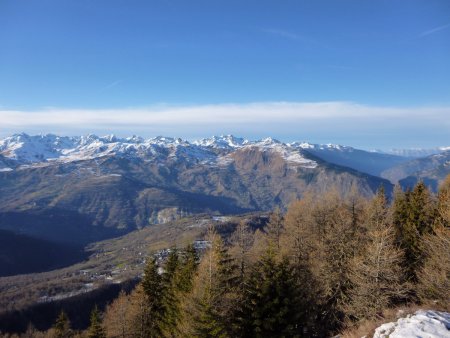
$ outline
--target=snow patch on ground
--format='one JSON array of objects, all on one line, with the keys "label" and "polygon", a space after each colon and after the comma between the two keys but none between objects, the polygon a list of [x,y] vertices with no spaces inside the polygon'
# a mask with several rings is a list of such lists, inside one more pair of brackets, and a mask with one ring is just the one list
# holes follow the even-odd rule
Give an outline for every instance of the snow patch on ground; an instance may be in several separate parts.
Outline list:
[{"label": "snow patch on ground", "polygon": [[429,311],[419,310],[413,315],[409,315],[405,318],[401,318],[396,322],[386,323],[377,328],[373,337],[376,338],[442,338],[450,338],[450,313],[427,310]]}]

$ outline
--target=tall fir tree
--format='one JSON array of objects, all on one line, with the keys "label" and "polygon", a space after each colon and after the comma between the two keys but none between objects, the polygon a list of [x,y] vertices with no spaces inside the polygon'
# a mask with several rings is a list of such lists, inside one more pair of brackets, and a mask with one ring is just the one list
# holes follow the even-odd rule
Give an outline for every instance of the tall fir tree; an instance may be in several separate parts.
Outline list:
[{"label": "tall fir tree", "polygon": [[144,270],[144,276],[141,283],[146,300],[149,316],[146,325],[146,333],[149,338],[157,337],[161,337],[162,333],[162,323],[164,314],[163,297],[163,291],[162,278],[158,270],[158,266],[154,257],[150,257]]},{"label": "tall fir tree", "polygon": [[189,244],[185,249],[182,257],[182,261],[176,281],[178,290],[180,290],[184,294],[190,292],[192,288],[193,283],[193,279],[198,265],[199,257],[197,252],[193,244]]},{"label": "tall fir tree", "polygon": [[90,325],[88,329],[87,337],[90,338],[106,338],[106,334],[101,322],[100,312],[99,311],[97,307],[98,306],[95,306],[91,313],[90,320]]},{"label": "tall fir tree", "polygon": [[167,259],[163,273],[161,277],[162,288],[161,303],[162,307],[161,320],[161,325],[162,335],[168,337],[175,336],[177,325],[180,318],[180,303],[178,285],[177,279],[179,274],[180,266],[179,254],[177,249],[172,248]]},{"label": "tall fir tree", "polygon": [[394,196],[394,222],[397,240],[400,246],[404,251],[404,267],[406,271],[406,277],[410,282],[417,282],[417,272],[420,268],[423,260],[423,236],[432,232],[433,226],[436,216],[436,206],[432,196],[425,184],[421,181],[416,185],[412,191],[402,192],[400,188],[396,188]]},{"label": "tall fir tree", "polygon": [[311,332],[307,331],[309,312],[309,305],[301,293],[302,286],[297,285],[296,278],[294,270],[286,258],[280,260],[276,258],[270,245],[268,250],[254,268],[247,283],[248,287],[245,289],[242,312],[238,315],[238,335],[245,337],[291,337],[312,336]]},{"label": "tall fir tree", "polygon": [[73,336],[73,332],[71,328],[69,319],[64,311],[61,311],[53,327],[54,331],[55,338],[64,338],[71,337]]},{"label": "tall fir tree", "polygon": [[237,272],[237,267],[219,235],[215,233],[214,229],[209,229],[208,239],[211,244],[211,248],[206,251],[200,263],[191,294],[189,298],[189,310],[192,315],[188,320],[189,321],[188,336],[201,337],[225,337],[229,336],[232,328],[232,321],[233,305],[235,304]]}]

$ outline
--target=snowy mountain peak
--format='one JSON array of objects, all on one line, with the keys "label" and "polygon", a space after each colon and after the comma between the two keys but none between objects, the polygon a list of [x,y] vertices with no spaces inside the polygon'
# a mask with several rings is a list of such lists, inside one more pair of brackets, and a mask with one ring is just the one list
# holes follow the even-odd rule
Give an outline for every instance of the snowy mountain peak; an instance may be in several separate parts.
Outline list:
[{"label": "snowy mountain peak", "polygon": [[118,141],[117,137],[113,134],[109,134],[111,135],[107,135],[101,138],[106,140],[108,140],[106,141],[113,143],[111,142],[116,142]]},{"label": "snowy mountain peak", "polygon": [[278,145],[283,144],[280,141],[271,137],[268,137],[256,142],[255,141],[255,145],[269,146],[274,145]]},{"label": "snowy mountain peak", "polygon": [[[315,167],[315,162],[304,157],[301,151],[301,147],[293,147],[270,137],[257,141],[251,141],[231,135],[215,136],[190,143],[184,139],[159,136],[148,139],[144,139],[135,135],[127,138],[119,138],[114,135],[98,136],[94,134],[72,137],[62,137],[52,134],[31,136],[22,132],[0,140],[0,156],[15,163],[14,168],[23,165],[37,164],[41,165],[59,162],[67,162],[91,159],[107,156],[139,157],[148,160],[154,160],[168,158],[182,158],[189,161],[213,164],[219,162],[223,153],[228,154],[238,149],[248,147],[257,147],[279,153],[288,163],[311,167]],[[221,150],[220,154],[216,150]]]},{"label": "snowy mountain peak", "polygon": [[218,136],[214,136],[210,138],[207,138],[196,141],[192,143],[199,146],[209,147],[219,149],[230,149],[237,148],[249,143],[249,141],[245,139],[233,136],[234,135],[222,135]]},{"label": "snowy mountain peak", "polygon": [[317,145],[306,142],[292,142],[287,144],[291,147],[303,149],[312,149],[316,147]]},{"label": "snowy mountain peak", "polygon": [[140,143],[144,142],[144,139],[141,137],[134,135],[133,135],[130,137],[125,138],[126,142],[129,143]]}]

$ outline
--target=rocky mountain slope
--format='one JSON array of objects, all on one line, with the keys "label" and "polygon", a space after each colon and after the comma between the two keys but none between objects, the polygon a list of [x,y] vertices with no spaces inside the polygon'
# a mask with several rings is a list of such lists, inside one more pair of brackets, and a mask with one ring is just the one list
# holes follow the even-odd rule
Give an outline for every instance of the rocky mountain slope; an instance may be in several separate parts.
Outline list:
[{"label": "rocky mountain slope", "polygon": [[446,176],[450,174],[450,149],[441,153],[408,161],[393,167],[382,172],[381,176],[389,180],[394,183],[398,183],[404,187],[411,187],[415,185],[418,180],[422,180],[435,191],[437,191],[439,184],[444,180]]},{"label": "rocky mountain slope", "polygon": [[408,161],[412,158],[402,156],[361,150],[346,146],[327,144],[329,145],[306,144],[298,144],[310,153],[319,157],[328,162],[351,168],[356,170],[376,176],[380,176],[382,172],[392,167]]},{"label": "rocky mountain slope", "polygon": [[161,223],[196,213],[234,214],[254,210],[269,210],[276,206],[285,206],[294,199],[300,197],[307,191],[322,192],[333,187],[346,194],[354,187],[364,195],[371,195],[382,185],[388,192],[392,187],[388,181],[345,167],[330,163],[319,157],[311,150],[314,146],[304,143],[285,144],[270,138],[258,141],[250,141],[230,136],[215,137],[191,143],[183,140],[161,137],[146,140],[136,137],[120,139],[113,136],[59,137],[54,135],[34,136],[19,134],[0,141],[0,154],[5,161],[0,172],[0,228],[17,231],[54,240],[78,242],[88,242],[121,234],[150,224]]}]

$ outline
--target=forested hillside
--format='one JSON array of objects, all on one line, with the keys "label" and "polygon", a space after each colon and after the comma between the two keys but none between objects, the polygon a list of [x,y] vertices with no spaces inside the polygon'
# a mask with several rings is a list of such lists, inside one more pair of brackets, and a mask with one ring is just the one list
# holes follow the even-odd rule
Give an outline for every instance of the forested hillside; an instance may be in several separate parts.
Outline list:
[{"label": "forested hillside", "polygon": [[244,220],[239,224],[232,236],[222,237],[211,226],[207,235],[207,249],[200,254],[191,246],[171,249],[167,259],[161,261],[151,256],[147,260],[142,281],[130,294],[123,293],[101,313],[96,308],[92,310],[91,325],[85,333],[72,332],[69,319],[62,312],[54,327],[45,333],[33,332],[34,336],[45,335],[58,337],[85,334],[90,337],[326,337],[358,326],[367,321],[380,319],[384,310],[407,304],[427,304],[431,301],[436,309],[448,309],[449,299],[450,250],[450,177],[448,177],[437,195],[431,194],[422,182],[409,191],[396,190],[392,202],[388,202],[382,189],[370,200],[356,194],[343,198],[333,190],[323,195],[309,195],[292,203],[285,214],[277,210],[272,213],[269,223],[262,229],[251,228]]}]

